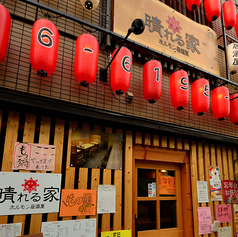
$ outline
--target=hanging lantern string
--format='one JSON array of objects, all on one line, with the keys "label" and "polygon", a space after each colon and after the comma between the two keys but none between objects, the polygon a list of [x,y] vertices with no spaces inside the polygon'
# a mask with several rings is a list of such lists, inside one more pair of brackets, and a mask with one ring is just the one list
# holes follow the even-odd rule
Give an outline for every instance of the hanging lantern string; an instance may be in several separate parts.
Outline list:
[{"label": "hanging lantern string", "polygon": [[80,23],[81,26],[86,32],[90,32],[90,34],[97,32],[99,30],[95,30],[93,31],[89,29],[84,27],[84,25]]},{"label": "hanging lantern string", "polygon": [[[111,88],[111,93],[116,100],[123,104],[128,104],[126,103],[125,103],[119,100],[114,94]],[[96,90],[97,90],[97,89],[96,88]]]},{"label": "hanging lantern string", "polygon": [[46,13],[43,12],[41,7],[40,9],[43,16],[47,17],[47,19],[50,18],[58,18],[63,16],[54,16],[56,17],[51,16],[48,12]]}]

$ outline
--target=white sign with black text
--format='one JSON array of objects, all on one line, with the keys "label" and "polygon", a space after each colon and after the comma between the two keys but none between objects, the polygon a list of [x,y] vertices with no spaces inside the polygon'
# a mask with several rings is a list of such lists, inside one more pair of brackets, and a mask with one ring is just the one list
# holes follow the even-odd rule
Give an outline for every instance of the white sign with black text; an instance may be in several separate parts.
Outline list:
[{"label": "white sign with black text", "polygon": [[41,173],[0,172],[0,215],[16,215],[25,214],[46,213],[59,212],[59,205],[61,189],[61,174]]}]

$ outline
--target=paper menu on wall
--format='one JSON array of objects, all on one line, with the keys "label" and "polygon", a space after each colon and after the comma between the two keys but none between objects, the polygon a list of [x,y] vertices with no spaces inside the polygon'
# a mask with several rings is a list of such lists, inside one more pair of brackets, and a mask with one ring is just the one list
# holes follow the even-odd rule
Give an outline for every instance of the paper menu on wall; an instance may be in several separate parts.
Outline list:
[{"label": "paper menu on wall", "polygon": [[208,190],[207,181],[197,181],[197,191],[198,199],[198,203],[204,203],[209,202],[208,195]]},{"label": "paper menu on wall", "polygon": [[1,224],[0,227],[0,236],[3,237],[8,237],[21,236],[22,224],[23,223],[13,223],[11,224]]},{"label": "paper menu on wall", "polygon": [[232,237],[232,233],[231,226],[226,227],[218,228],[218,236],[221,237]]},{"label": "paper menu on wall", "polygon": [[232,210],[231,205],[226,205],[222,204],[224,205],[215,205],[216,211],[216,220],[220,222],[221,223],[233,222],[232,221]]},{"label": "paper menu on wall", "polygon": [[84,219],[78,220],[80,219],[76,220],[65,221],[49,222],[42,222],[41,231],[42,232],[44,237],[56,237],[54,236],[61,237],[77,237],[81,236],[86,237],[96,237],[96,219]]},{"label": "paper menu on wall", "polygon": [[115,213],[116,192],[116,185],[98,185],[98,191],[97,208],[97,214],[110,213]]},{"label": "paper menu on wall", "polygon": [[199,235],[205,234],[212,233],[211,228],[211,212],[210,207],[198,207],[198,213]]}]

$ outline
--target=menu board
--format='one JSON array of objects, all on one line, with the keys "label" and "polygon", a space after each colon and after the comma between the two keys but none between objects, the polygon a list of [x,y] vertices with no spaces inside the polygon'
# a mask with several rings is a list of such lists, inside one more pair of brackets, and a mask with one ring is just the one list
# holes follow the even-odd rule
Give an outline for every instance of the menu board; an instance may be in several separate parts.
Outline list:
[{"label": "menu board", "polygon": [[43,234],[43,236],[52,237],[56,237],[54,236],[61,237],[77,237],[81,236],[86,237],[96,237],[96,219],[80,219],[76,220],[65,221],[49,222],[42,222],[41,231]]},{"label": "menu board", "polygon": [[199,230],[199,235],[205,234],[212,233],[211,228],[211,212],[210,207],[198,207],[198,214]]}]

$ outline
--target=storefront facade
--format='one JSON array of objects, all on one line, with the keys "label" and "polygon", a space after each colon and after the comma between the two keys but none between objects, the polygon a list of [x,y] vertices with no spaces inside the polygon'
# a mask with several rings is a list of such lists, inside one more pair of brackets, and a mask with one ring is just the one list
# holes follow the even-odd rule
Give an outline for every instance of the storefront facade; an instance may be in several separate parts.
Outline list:
[{"label": "storefront facade", "polygon": [[[97,218],[97,234],[107,231],[132,230],[132,236],[199,236],[198,207],[210,207],[212,224],[216,218],[216,205],[223,205],[225,201],[211,201],[209,181],[209,166],[219,166],[221,180],[234,180],[237,155],[237,126],[227,118],[221,122],[213,117],[211,105],[205,115],[199,116],[193,112],[191,101],[191,84],[198,78],[203,77],[208,79],[212,90],[219,84],[226,82],[226,73],[222,38],[216,39],[222,32],[220,18],[211,24],[206,20],[203,3],[198,10],[192,12],[187,10],[184,2],[175,1],[171,2],[160,2],[173,12],[181,12],[185,20],[197,22],[202,32],[204,28],[216,32],[209,34],[217,48],[217,63],[207,68],[208,63],[200,62],[196,65],[196,54],[189,52],[195,59],[186,59],[186,53],[179,56],[143,44],[141,36],[131,35],[125,43],[132,53],[133,58],[131,80],[128,92],[133,94],[132,99],[128,98],[128,94],[118,95],[111,90],[109,69],[106,82],[100,79],[100,69],[106,68],[110,60],[111,53],[122,41],[125,35],[116,21],[117,17],[123,21],[124,15],[133,15],[130,8],[124,13],[119,1],[101,1],[98,7],[92,11],[85,10],[79,1],[12,1],[4,0],[4,5],[11,14],[11,29],[7,55],[0,65],[1,135],[0,133],[1,172],[18,172],[12,170],[12,160],[15,142],[47,144],[56,146],[54,171],[46,173],[62,174],[61,189],[84,189],[97,190],[99,184],[108,185],[116,185],[116,206],[115,213],[98,214],[91,216],[78,216],[60,217],[58,213],[52,213],[0,216],[0,224],[15,223],[23,223],[21,235],[40,233],[42,222]],[[121,169],[106,169],[78,167],[73,166],[71,160],[72,134],[74,128],[123,136],[123,161]],[[36,20],[45,18],[46,12],[50,15],[49,19],[55,24],[59,31],[59,47],[55,71],[49,77],[40,77],[30,65],[31,38],[32,26]],[[91,33],[99,42],[99,54],[96,80],[87,87],[80,86],[74,75],[75,44],[78,36],[85,33]],[[161,61],[163,79],[161,96],[155,104],[148,103],[143,96],[143,66],[151,58]],[[182,110],[175,109],[171,104],[169,78],[178,65],[189,73],[189,104]],[[208,181],[209,202],[198,203],[197,181]],[[165,170],[174,183],[171,193],[163,193],[159,188],[160,176]],[[145,6],[145,32],[153,37],[156,32],[159,43],[160,31],[153,32],[147,16],[154,17],[152,9]],[[237,75],[233,74],[230,81],[225,84],[231,93],[236,91]],[[232,234],[236,236],[235,218],[233,214],[233,221],[220,224],[220,227],[232,226]],[[148,183],[156,183],[155,196],[148,196]],[[217,231],[203,236],[218,236]],[[233,28],[230,34],[235,38],[235,33]],[[157,4],[152,1],[148,1],[148,5]],[[125,28],[130,28],[131,20]],[[162,9],[158,6],[158,13]]]}]

